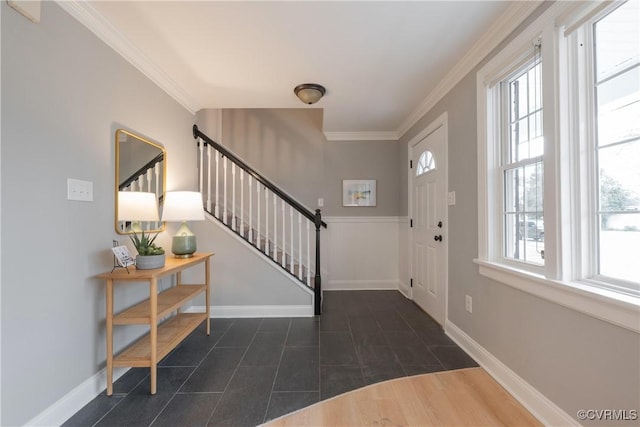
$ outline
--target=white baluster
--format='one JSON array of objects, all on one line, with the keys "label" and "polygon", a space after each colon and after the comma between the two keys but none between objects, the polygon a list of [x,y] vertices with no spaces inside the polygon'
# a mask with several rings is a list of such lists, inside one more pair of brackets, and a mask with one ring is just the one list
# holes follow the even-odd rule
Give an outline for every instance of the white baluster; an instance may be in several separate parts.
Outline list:
[{"label": "white baluster", "polygon": [[273,258],[277,261],[278,240],[277,225],[277,204],[276,195],[277,194],[273,193],[273,232],[274,230]]},{"label": "white baluster", "polygon": [[290,206],[290,273],[294,275],[294,223],[294,219],[293,206]]},{"label": "white baluster", "polygon": [[[152,176],[153,171],[150,167],[145,173],[146,181],[146,185],[147,187],[145,191],[148,192],[152,192],[152,180],[153,174]],[[151,230],[155,228],[156,228],[156,223],[150,221],[146,223],[147,225],[147,230]]]},{"label": "white baluster", "polygon": [[224,194],[223,207],[222,211],[223,223],[227,223],[227,189],[227,157],[223,157],[223,165],[224,185],[224,189],[223,187]]},{"label": "white baluster", "polygon": [[202,192],[203,188],[203,173],[204,175],[203,166],[203,158],[204,146],[204,142],[202,138],[198,138],[199,146],[199,151],[200,155],[199,162],[199,191]]},{"label": "white baluster", "polygon": [[302,281],[303,279],[303,275],[302,264],[303,266],[302,257],[302,215],[299,211],[298,214],[298,250],[299,268],[298,275],[300,280]]},{"label": "white baluster", "polygon": [[148,192],[152,192],[152,186],[153,176],[152,174],[153,172],[151,168],[148,168],[146,172],[147,187],[146,191]]},{"label": "white baluster", "polygon": [[248,175],[248,188],[249,210],[249,240],[253,243],[253,220],[252,199],[253,201],[252,185],[253,179],[251,175]]},{"label": "white baluster", "polygon": [[269,208],[268,193],[268,189],[265,187],[265,246],[264,251],[268,256],[270,252],[269,249]]},{"label": "white baluster", "polygon": [[281,211],[282,217],[282,255],[281,264],[286,270],[286,237],[285,232],[286,228],[285,221],[285,203],[283,199],[282,202],[282,207]]},{"label": "white baluster", "polygon": [[310,269],[311,264],[310,259],[310,222],[311,221],[307,220],[306,225],[307,237],[306,241],[307,247],[306,246],[307,267],[307,286],[311,287],[310,280],[310,275],[311,267]]},{"label": "white baluster", "polygon": [[256,182],[256,186],[257,214],[257,228],[256,245],[260,250],[261,226],[261,197],[260,188],[261,186],[259,182]]},{"label": "white baluster", "polygon": [[242,237],[243,236],[245,235],[244,226],[244,171],[242,168],[240,171],[240,224],[239,226]]},{"label": "white baluster", "polygon": [[160,174],[161,170],[160,163],[156,163],[154,166],[155,180],[155,191],[156,197],[158,200],[161,194],[160,181]]},{"label": "white baluster", "polygon": [[218,152],[216,150],[215,163],[215,215],[219,220],[220,218],[219,199],[219,160],[220,156]]},{"label": "white baluster", "polygon": [[[156,195],[156,200],[160,200],[159,199],[161,195],[160,180],[160,174],[161,170],[160,163],[156,163],[154,166],[155,180],[155,189],[154,191]],[[161,222],[158,222],[155,228],[160,228],[161,226]]]},{"label": "white baluster", "polygon": [[231,212],[232,210],[231,226],[232,230],[237,231],[236,208],[236,165],[232,162],[231,172],[232,174],[232,207]]},{"label": "white baluster", "polygon": [[211,212],[211,188],[212,184],[211,173],[211,160],[214,150],[211,145],[208,145],[207,156],[207,191],[206,208],[208,212]]}]

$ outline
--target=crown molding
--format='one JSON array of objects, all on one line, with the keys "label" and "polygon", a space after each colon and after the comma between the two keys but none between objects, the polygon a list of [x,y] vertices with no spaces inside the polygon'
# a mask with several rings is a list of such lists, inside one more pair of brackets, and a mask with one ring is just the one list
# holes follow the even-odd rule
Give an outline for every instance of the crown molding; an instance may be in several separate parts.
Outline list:
[{"label": "crown molding", "polygon": [[356,131],[352,132],[324,132],[325,137],[329,141],[394,141],[399,139],[401,135],[393,131]]},{"label": "crown molding", "polygon": [[532,0],[528,1],[515,1],[474,45],[438,84],[435,88],[401,125],[395,132],[400,138],[426,114],[476,66],[530,15],[545,0]]},{"label": "crown molding", "polygon": [[[528,1],[515,1],[474,45],[439,83],[436,87],[395,131],[365,132],[324,132],[328,141],[363,141],[398,140],[427,113],[461,80],[545,0],[530,0]],[[203,108],[194,100],[172,79],[160,68],[145,55],[85,0],[55,0],[57,4],[140,71],[192,114]]]},{"label": "crown molding", "polygon": [[202,108],[172,79],[143,53],[107,20],[87,2],[83,0],[55,0],[58,5],[93,33],[100,39],[119,54],[192,114],[194,114]]}]

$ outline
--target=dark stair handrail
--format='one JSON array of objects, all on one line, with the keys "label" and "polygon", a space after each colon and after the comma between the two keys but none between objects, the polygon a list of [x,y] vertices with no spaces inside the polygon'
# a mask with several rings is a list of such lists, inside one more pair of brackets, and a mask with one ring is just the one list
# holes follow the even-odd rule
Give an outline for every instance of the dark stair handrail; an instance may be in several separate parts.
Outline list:
[{"label": "dark stair handrail", "polygon": [[[316,220],[316,215],[291,197],[253,168],[247,164],[226,148],[210,138],[198,129],[197,125],[193,125],[193,135],[196,140],[199,136],[203,141],[205,145],[210,145],[245,171],[271,191],[276,194],[288,204],[290,205],[308,219],[314,223]],[[321,221],[321,226],[327,229],[327,224],[323,221]]]},{"label": "dark stair handrail", "polygon": [[155,157],[135,172],[128,178],[122,182],[119,186],[119,190],[121,191],[128,187],[132,183],[140,177],[141,175],[146,174],[147,171],[152,168],[158,163],[164,160],[164,153],[160,153]]},{"label": "dark stair handrail", "polygon": [[205,146],[209,145],[226,157],[269,190],[305,217],[315,225],[316,233],[316,244],[314,286],[313,285],[314,297],[314,309],[315,315],[321,315],[322,297],[322,291],[320,265],[320,231],[322,227],[327,228],[327,224],[322,219],[320,209],[316,209],[314,213],[302,205],[252,167],[226,148],[209,137],[198,129],[198,126],[194,124],[192,129],[194,139],[200,139]]}]

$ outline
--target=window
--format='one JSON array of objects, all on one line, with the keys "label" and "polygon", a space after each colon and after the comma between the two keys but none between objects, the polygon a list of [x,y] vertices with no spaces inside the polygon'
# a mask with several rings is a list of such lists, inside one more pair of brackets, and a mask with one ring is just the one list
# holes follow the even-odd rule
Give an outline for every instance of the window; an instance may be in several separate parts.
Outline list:
[{"label": "window", "polygon": [[478,131],[478,263],[480,274],[535,295],[636,331],[640,331],[640,191],[640,7],[637,1],[623,2],[555,2],[481,68],[477,73]]},{"label": "window", "polygon": [[428,172],[435,169],[435,160],[433,155],[431,151],[426,150],[420,156],[416,170],[416,176],[419,176]]},{"label": "window", "polygon": [[544,148],[542,130],[541,68],[540,57],[537,53],[512,76],[501,83],[501,98],[506,104],[499,109],[503,112],[501,123],[503,135],[501,148],[503,191],[503,231],[502,240],[504,249],[503,256],[508,259],[536,265],[544,265],[543,184],[543,158]]},{"label": "window", "polygon": [[596,250],[598,269],[597,273],[601,280],[605,278],[630,282],[640,282],[640,265],[638,258],[640,251],[640,12],[639,3],[631,1],[626,3],[597,20],[592,27],[595,50],[592,87],[595,97],[592,113],[596,128],[594,145],[597,170],[597,229]]}]

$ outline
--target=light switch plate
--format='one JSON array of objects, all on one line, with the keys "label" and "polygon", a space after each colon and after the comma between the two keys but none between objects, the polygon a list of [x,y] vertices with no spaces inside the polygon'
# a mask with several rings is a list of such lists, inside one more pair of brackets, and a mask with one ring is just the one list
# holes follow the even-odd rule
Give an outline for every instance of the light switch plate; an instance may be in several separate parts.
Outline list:
[{"label": "light switch plate", "polygon": [[448,192],[447,201],[449,206],[457,204],[455,199],[456,195],[455,191],[450,191],[452,192]]},{"label": "light switch plate", "polygon": [[324,205],[324,199],[322,198],[318,198],[318,207],[323,207]]},{"label": "light switch plate", "polygon": [[91,202],[93,201],[93,183],[90,181],[86,181],[68,178],[67,183],[67,188],[68,192],[67,195],[68,200],[84,201]]}]

